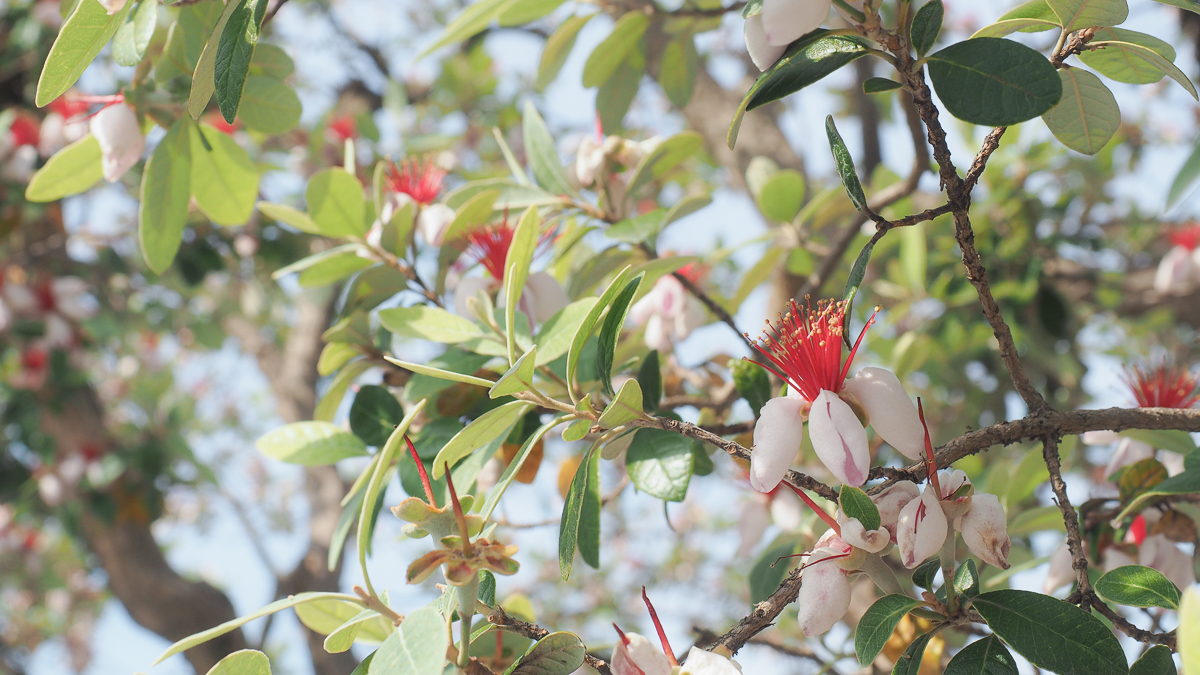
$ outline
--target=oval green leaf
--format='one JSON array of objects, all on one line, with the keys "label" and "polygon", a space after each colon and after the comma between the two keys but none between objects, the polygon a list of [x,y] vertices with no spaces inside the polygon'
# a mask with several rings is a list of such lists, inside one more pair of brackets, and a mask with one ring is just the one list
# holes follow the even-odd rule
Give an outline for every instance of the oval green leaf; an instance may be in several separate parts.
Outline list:
[{"label": "oval green leaf", "polygon": [[384,328],[399,336],[450,344],[457,344],[470,339],[481,337],[485,334],[475,323],[440,308],[423,305],[415,305],[410,307],[401,307],[383,310],[379,312],[380,321]]},{"label": "oval green leaf", "polygon": [[63,25],[47,56],[38,81],[35,102],[38,107],[44,107],[69,89],[80,77],[124,22],[127,15],[133,8],[133,2],[127,2],[122,10],[111,16],[99,2],[82,2],[77,3],[71,15]]},{"label": "oval green leaf", "polygon": [[1181,598],[1181,591],[1158,570],[1139,565],[1129,565],[1116,568],[1104,574],[1095,584],[1097,594],[1106,601],[1128,606],[1141,607],[1160,607],[1173,610],[1178,609]]},{"label": "oval green leaf", "polygon": [[143,256],[149,268],[160,275],[169,268],[180,246],[189,214],[191,171],[189,118],[181,116],[172,126],[156,148],[144,168],[141,186],[141,199],[138,212],[138,239]]},{"label": "oval green leaf", "polygon": [[522,401],[511,401],[485,413],[470,423],[454,436],[438,453],[434,461],[432,476],[435,480],[443,476],[447,465],[452,466],[475,451],[483,447],[503,434],[507,434],[512,426],[527,412],[531,405]]},{"label": "oval green leaf", "polygon": [[310,179],[306,194],[309,216],[316,223],[322,235],[333,237],[361,236],[367,231],[363,219],[364,204],[363,187],[356,177],[339,168],[329,168],[317,173]]},{"label": "oval green leaf", "polygon": [[271,671],[268,657],[260,651],[250,649],[246,649],[231,653],[221,659],[208,671],[207,675],[270,675]]},{"label": "oval green leaf", "polygon": [[573,566],[574,552],[578,549],[583,560],[593,568],[599,568],[600,522],[601,503],[599,469],[600,451],[594,444],[588,451],[579,466],[568,490],[560,523],[559,556],[560,574],[563,580],[568,579]]},{"label": "oval green leaf", "polygon": [[678,502],[684,500],[694,467],[693,441],[678,434],[657,429],[639,429],[630,444],[626,456],[626,466],[630,479],[639,490],[664,500]]},{"label": "oval green leaf", "polygon": [[98,141],[90,133],[52,156],[32,177],[25,191],[25,198],[32,202],[51,202],[70,195],[81,193],[91,188],[103,178],[102,155]]},{"label": "oval green leaf", "polygon": [[407,615],[397,630],[387,637],[375,653],[367,670],[368,675],[442,675],[450,638],[446,623],[439,611],[434,606],[425,606]]},{"label": "oval green leaf", "polygon": [[138,5],[131,20],[122,24],[114,36],[112,52],[113,59],[120,65],[127,66],[135,66],[142,60],[156,28],[158,0],[142,0]]},{"label": "oval green leaf", "polygon": [[[214,222],[221,225],[231,226],[243,224],[250,218],[258,192],[259,174],[247,152],[231,137],[206,124],[189,125],[191,140],[191,191],[201,211]],[[208,144],[207,148],[201,138],[201,133]]]},{"label": "oval green leaf", "polygon": [[307,421],[288,424],[269,432],[256,441],[257,450],[269,457],[289,463],[310,466],[329,465],[343,459],[367,454],[367,446],[361,439],[329,422],[321,421]]},{"label": "oval green leaf", "polygon": [[1115,96],[1095,75],[1079,68],[1063,68],[1059,73],[1063,89],[1062,98],[1056,106],[1041,116],[1053,134],[1067,147],[1087,155],[1095,155],[1107,144],[1120,126],[1120,112]]},{"label": "oval green leaf", "polygon": [[1062,83],[1053,65],[1039,52],[1011,40],[985,37],[966,40],[941,50],[928,57],[929,74],[936,92],[951,115],[971,123],[992,126],[1013,125],[1041,115],[1055,106],[1062,96]]},{"label": "oval green leaf", "polygon": [[1018,675],[1018,668],[1011,654],[1000,639],[993,634],[971,643],[958,652],[947,665],[943,675]]},{"label": "oval green leaf", "polygon": [[[1160,81],[1166,73],[1157,64],[1146,59],[1141,53],[1124,48],[1118,44],[1099,49],[1087,49],[1077,56],[1084,64],[1112,80],[1134,84],[1151,84]],[[1093,42],[1107,42],[1128,43],[1143,46],[1162,56],[1167,62],[1174,62],[1176,55],[1174,48],[1168,43],[1153,36],[1138,32],[1119,28],[1102,28],[1096,31]]]},{"label": "oval green leaf", "polygon": [[1170,648],[1163,645],[1155,645],[1144,652],[1130,668],[1130,675],[1177,675],[1177,671]]},{"label": "oval green leaf", "polygon": [[583,86],[588,88],[597,87],[608,81],[641,39],[649,24],[649,15],[639,11],[632,11],[625,14],[616,22],[611,33],[592,52],[585,64],[582,77]]},{"label": "oval green leaf", "polygon": [[239,115],[247,128],[269,134],[279,134],[295,128],[299,122],[302,110],[301,102],[292,87],[280,80],[270,76],[251,75],[246,80]]},{"label": "oval green leaf", "polygon": [[586,650],[582,641],[577,635],[569,632],[556,632],[548,635],[532,645],[528,651],[506,671],[504,675],[569,675],[581,667],[585,661]]},{"label": "oval green leaf", "polygon": [[930,0],[917,11],[913,19],[910,31],[912,44],[917,53],[918,57],[924,57],[935,43],[941,31],[945,10],[942,0]]},{"label": "oval green leaf", "polygon": [[1059,20],[1059,24],[1068,33],[1084,28],[1095,26],[1103,27],[1119,25],[1125,21],[1129,12],[1127,0],[1047,0],[1048,5]]},{"label": "oval green leaf", "polygon": [[[876,601],[863,615],[858,624],[854,637],[855,650],[859,663],[865,666],[870,664],[880,652],[901,620],[908,612],[923,603],[904,595],[890,594]],[[843,496],[847,487],[843,486]]]}]

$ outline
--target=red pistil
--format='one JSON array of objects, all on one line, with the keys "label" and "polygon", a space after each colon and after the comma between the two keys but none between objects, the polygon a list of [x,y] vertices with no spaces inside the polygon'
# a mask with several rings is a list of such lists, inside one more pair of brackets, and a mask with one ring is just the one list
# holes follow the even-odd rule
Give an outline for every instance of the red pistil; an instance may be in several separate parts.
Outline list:
[{"label": "red pistil", "polygon": [[821,508],[801,489],[785,481],[781,484],[789,486],[810,509],[811,509],[835,531],[839,537],[841,533],[840,526],[836,519]]},{"label": "red pistil", "polygon": [[1187,226],[1169,233],[1167,235],[1168,240],[1175,245],[1191,250],[1196,250],[1200,245],[1200,223],[1193,223]]},{"label": "red pistil", "polygon": [[413,443],[406,434],[404,438],[418,470],[426,495],[429,505],[434,508],[438,508],[433,492],[431,484],[425,468],[422,461],[417,452]]},{"label": "red pistil", "polygon": [[431,158],[426,158],[423,162],[414,158],[390,166],[387,173],[388,186],[392,192],[407,194],[415,201],[421,204],[428,204],[436,200],[447,172],[436,165]]},{"label": "red pistil", "polygon": [[454,487],[448,463],[445,463],[444,468],[448,488],[450,493],[451,501],[456,520],[462,535],[462,547],[464,556],[468,558],[473,557],[473,549],[471,545],[468,526],[459,500]]},{"label": "red pistil", "polygon": [[1200,378],[1183,368],[1172,368],[1164,361],[1152,369],[1145,371],[1135,366],[1126,375],[1126,379],[1140,407],[1191,408],[1200,398]]},{"label": "red pistil", "polygon": [[842,337],[845,330],[845,314],[849,304],[844,301],[822,300],[815,309],[809,304],[803,308],[793,300],[789,311],[773,324],[769,322],[760,339],[752,345],[768,362],[752,361],[777,375],[811,403],[823,389],[838,393],[845,382],[851,364],[868,328],[873,324],[878,307],[867,322],[844,362],[842,358]]},{"label": "red pistil", "polygon": [[667,638],[656,611],[648,597],[645,586],[642,586],[642,597],[647,607],[659,637],[664,652],[672,666],[677,666],[678,663],[670,646]]},{"label": "red pistil", "polygon": [[930,432],[923,411],[923,406],[921,397],[917,396],[919,416],[924,429],[925,437],[925,456],[923,459],[926,469],[928,481],[933,485],[938,499],[942,500],[942,493],[937,474],[937,467],[936,460],[934,455]]}]

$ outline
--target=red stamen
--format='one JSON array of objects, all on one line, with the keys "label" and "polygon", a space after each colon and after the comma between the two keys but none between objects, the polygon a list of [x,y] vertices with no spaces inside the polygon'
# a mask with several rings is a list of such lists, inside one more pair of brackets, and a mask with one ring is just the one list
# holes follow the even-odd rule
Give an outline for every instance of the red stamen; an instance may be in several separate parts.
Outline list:
[{"label": "red stamen", "polygon": [[1164,360],[1151,370],[1144,371],[1136,366],[1126,373],[1126,381],[1132,390],[1139,407],[1191,408],[1200,398],[1200,378],[1183,368],[1172,368]]},{"label": "red stamen", "polygon": [[1143,515],[1139,514],[1134,520],[1130,528],[1130,532],[1133,536],[1134,540],[1137,545],[1142,545],[1147,535],[1147,525],[1146,520]]},{"label": "red stamen", "polygon": [[926,455],[924,459],[927,474],[927,478],[934,488],[938,499],[942,500],[942,493],[937,474],[937,465],[933,450],[930,432],[923,411],[922,399],[918,395],[917,400],[919,417],[923,426],[925,434],[925,445]]},{"label": "red stamen", "polygon": [[411,455],[417,467],[426,495],[428,504],[435,509],[438,508],[433,492],[430,480],[422,461],[417,452],[414,445],[406,434],[404,438],[408,446]]},{"label": "red stamen", "polygon": [[446,479],[450,494],[452,505],[456,520],[462,535],[462,545],[464,557],[471,558],[473,554],[473,549],[471,545],[468,526],[453,484],[449,465],[446,462],[444,469]]},{"label": "red stamen", "polygon": [[507,255],[512,243],[515,227],[511,226],[506,222],[502,222],[477,229],[467,234],[468,245],[467,254],[478,262],[482,264],[492,277],[498,280],[503,279],[506,266]]},{"label": "red stamen", "polygon": [[833,555],[814,562],[812,562],[802,565],[800,569],[803,570],[821,563],[849,557],[851,555],[852,551],[844,553]]},{"label": "red stamen", "polygon": [[19,147],[24,145],[37,146],[40,138],[40,127],[37,122],[25,116],[22,115],[15,118],[12,122],[9,128],[15,146]]},{"label": "red stamen", "polygon": [[392,192],[407,194],[415,201],[421,204],[429,204],[436,200],[441,190],[443,180],[448,173],[436,165],[432,158],[427,158],[422,162],[415,158],[397,164],[393,163],[387,170],[388,187]]},{"label": "red stamen", "polygon": [[648,597],[645,586],[642,586],[642,597],[647,607],[659,637],[664,652],[672,666],[678,666],[678,663],[669,644],[669,643],[656,611]]},{"label": "red stamen", "polygon": [[840,525],[834,517],[828,514],[825,510],[821,508],[801,489],[789,483],[781,483],[786,485],[793,490],[806,505],[811,509],[834,530],[836,534],[840,537],[841,532]]},{"label": "red stamen", "polygon": [[821,300],[815,309],[810,305],[801,308],[793,299],[786,315],[781,315],[775,324],[768,323],[768,327],[752,346],[768,362],[752,361],[780,377],[810,402],[818,396],[822,389],[838,393],[844,384],[850,366],[868,328],[875,320],[874,314],[867,322],[844,362],[842,358],[842,338],[845,328],[847,303],[843,301]]},{"label": "red stamen", "polygon": [[1168,240],[1173,244],[1187,249],[1193,251],[1200,247],[1200,223],[1192,223],[1187,226],[1169,233],[1167,235]]},{"label": "red stamen", "polygon": [[346,140],[355,138],[358,134],[355,120],[347,115],[333,119],[326,126],[338,142],[344,143]]}]

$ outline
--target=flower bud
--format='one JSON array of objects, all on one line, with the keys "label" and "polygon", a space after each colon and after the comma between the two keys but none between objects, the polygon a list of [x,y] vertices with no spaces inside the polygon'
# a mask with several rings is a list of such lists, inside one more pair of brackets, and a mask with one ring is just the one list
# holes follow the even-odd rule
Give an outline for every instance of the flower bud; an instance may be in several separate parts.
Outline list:
[{"label": "flower bud", "polygon": [[919,499],[912,500],[901,510],[897,524],[897,543],[902,561],[906,568],[911,569],[939,551],[945,541],[948,531],[948,523],[934,490],[927,486]]},{"label": "flower bud", "polygon": [[866,480],[870,464],[870,455],[865,429],[849,405],[834,393],[822,389],[812,404],[809,418],[810,422],[809,429],[815,452],[832,474],[844,483],[853,486],[861,486]]},{"label": "flower bud", "polygon": [[753,488],[761,492],[769,492],[777,487],[795,460],[799,449],[803,434],[803,411],[806,403],[803,399],[789,391],[789,395],[768,400],[761,410],[759,419],[754,430],[754,445],[751,456],[750,479]]},{"label": "flower bud", "polygon": [[679,672],[679,675],[739,675],[741,671],[740,665],[726,657],[692,646],[685,661]]},{"label": "flower bud", "polygon": [[831,0],[764,0],[762,4],[762,21],[769,45],[785,46],[818,28],[828,17],[832,3]]},{"label": "flower bud", "polygon": [[863,524],[856,518],[849,517],[839,509],[836,517],[841,529],[841,537],[846,543],[871,553],[876,553],[884,549],[890,542],[890,535],[887,529],[881,527],[875,530],[866,530]]},{"label": "flower bud", "polygon": [[890,533],[892,542],[896,542],[896,527],[901,510],[911,501],[918,498],[920,494],[920,490],[916,484],[908,481],[903,481],[897,483],[872,499],[881,515],[881,526]]},{"label": "flower bud", "polygon": [[1158,292],[1164,294],[1174,294],[1187,291],[1190,286],[1192,275],[1193,277],[1191,254],[1187,249],[1181,246],[1174,246],[1162,259],[1157,269],[1153,282],[1154,289]]},{"label": "flower bud", "polygon": [[870,421],[870,425],[881,438],[910,460],[918,460],[923,454],[925,433],[916,409],[900,381],[893,372],[881,368],[867,367],[862,369],[843,386],[862,406]]},{"label": "flower bud", "polygon": [[535,325],[543,323],[569,304],[570,300],[557,280],[547,272],[541,271],[529,275],[519,304]]},{"label": "flower bud", "polygon": [[813,636],[825,633],[845,615],[849,608],[851,596],[851,589],[847,573],[831,558],[842,555],[842,551],[829,547],[821,547],[812,552],[802,574],[802,584],[798,596],[798,623],[805,636]]},{"label": "flower bud", "polygon": [[1006,518],[1004,509],[995,495],[984,493],[977,493],[972,498],[970,508],[959,520],[958,527],[969,550],[984,562],[1003,569],[1008,569],[1007,557],[1011,544],[1006,527]]},{"label": "flower bud", "polygon": [[1073,559],[1068,544],[1064,542],[1050,555],[1048,575],[1043,585],[1043,592],[1048,595],[1059,589],[1072,583],[1076,580],[1076,574],[1073,568]]},{"label": "flower bud", "polygon": [[126,4],[127,0],[99,0],[99,2],[105,9],[109,15],[113,15],[121,11]]},{"label": "flower bud", "polygon": [[614,675],[671,675],[672,667],[669,661],[659,647],[654,644],[646,637],[635,633],[621,633],[613,652],[612,663],[612,671]]},{"label": "flower bud", "polygon": [[132,108],[122,103],[107,106],[91,118],[90,130],[99,143],[102,153],[102,166],[104,178],[110,183],[115,182],[140,160],[144,150],[145,142],[135,113]]},{"label": "flower bud", "polygon": [[603,148],[589,135],[584,138],[578,149],[576,159],[576,175],[581,185],[586,186],[592,185],[599,176],[605,162],[605,154]]},{"label": "flower bud", "polygon": [[765,71],[778,61],[786,49],[786,46],[777,46],[769,44],[764,28],[761,13],[747,18],[744,23],[744,36],[748,52],[754,65],[761,71]]},{"label": "flower bud", "polygon": [[431,204],[422,208],[416,219],[416,225],[417,229],[428,244],[432,246],[441,246],[446,232],[456,216],[454,212],[449,206],[441,204]]}]

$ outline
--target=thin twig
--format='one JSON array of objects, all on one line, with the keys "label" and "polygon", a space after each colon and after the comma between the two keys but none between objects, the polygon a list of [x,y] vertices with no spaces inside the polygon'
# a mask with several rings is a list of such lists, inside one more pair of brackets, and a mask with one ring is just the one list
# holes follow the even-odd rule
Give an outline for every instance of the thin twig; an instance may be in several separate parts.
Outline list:
[{"label": "thin twig", "polygon": [[[523,621],[508,614],[500,606],[492,607],[478,603],[478,610],[486,620],[495,625],[508,631],[522,635],[536,641],[546,637],[550,632],[536,624]],[[603,675],[612,675],[610,667],[607,662],[596,657],[589,653],[585,653],[585,663]]]}]

